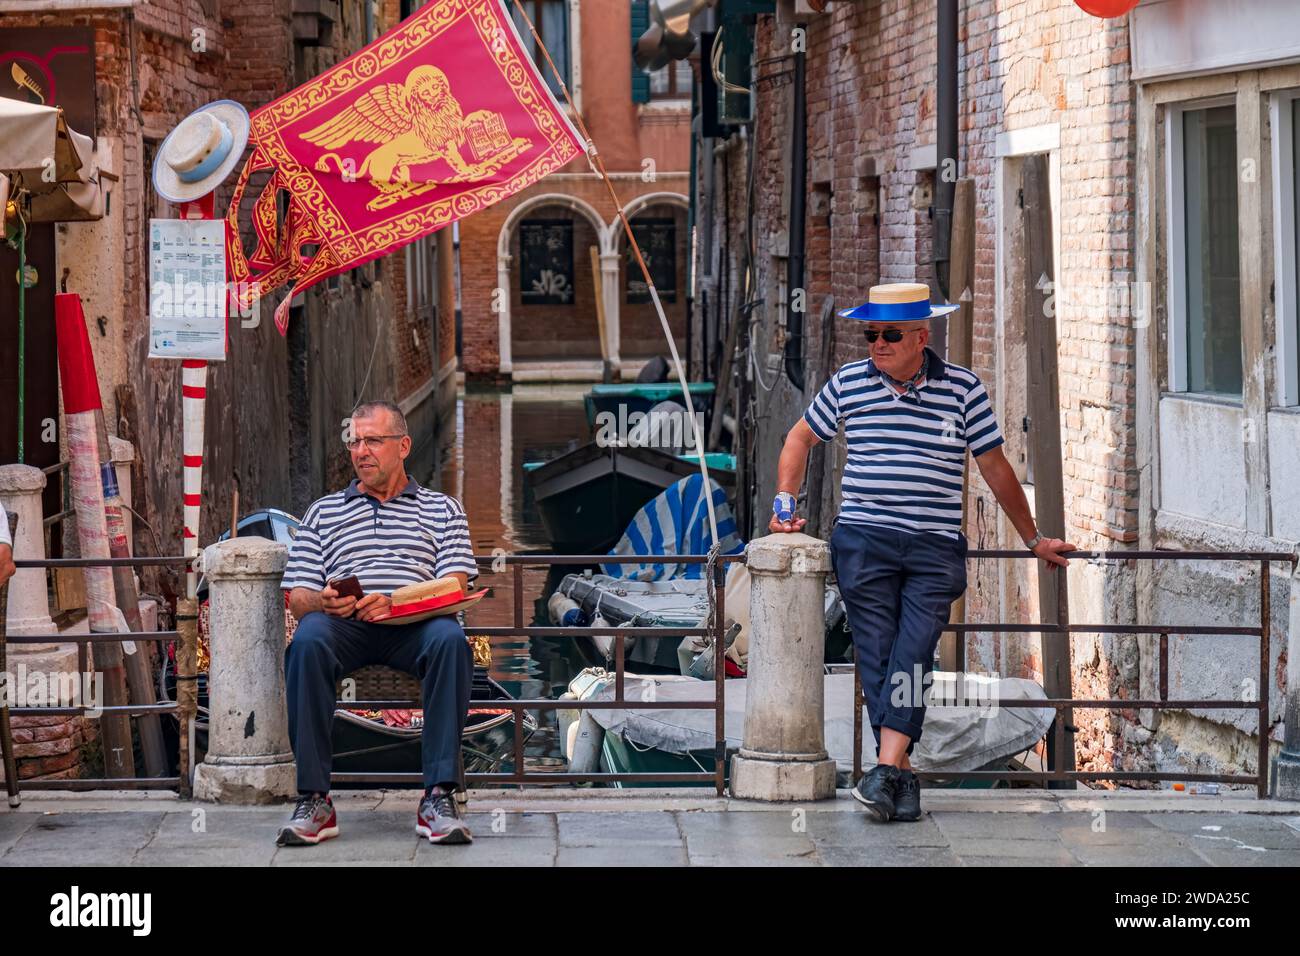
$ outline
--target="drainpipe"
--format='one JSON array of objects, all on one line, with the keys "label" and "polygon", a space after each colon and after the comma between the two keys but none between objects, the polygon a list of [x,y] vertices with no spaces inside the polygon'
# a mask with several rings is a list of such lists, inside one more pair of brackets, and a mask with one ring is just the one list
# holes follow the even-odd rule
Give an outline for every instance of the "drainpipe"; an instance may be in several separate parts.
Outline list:
[{"label": "drainpipe", "polygon": [[803,311],[792,308],[796,294],[803,308],[807,307],[807,296],[803,293],[805,269],[806,165],[806,53],[801,51],[794,54],[792,125],[792,168],[790,182],[790,214],[788,228],[787,338],[784,351],[786,375],[792,385],[800,391],[804,391],[803,346],[804,334]]},{"label": "drainpipe", "polygon": [[938,0],[937,31],[936,135],[937,163],[935,182],[933,255],[936,279],[941,293],[945,299],[950,299],[949,276],[952,219],[957,168],[958,128],[957,124],[958,16],[958,0]]}]

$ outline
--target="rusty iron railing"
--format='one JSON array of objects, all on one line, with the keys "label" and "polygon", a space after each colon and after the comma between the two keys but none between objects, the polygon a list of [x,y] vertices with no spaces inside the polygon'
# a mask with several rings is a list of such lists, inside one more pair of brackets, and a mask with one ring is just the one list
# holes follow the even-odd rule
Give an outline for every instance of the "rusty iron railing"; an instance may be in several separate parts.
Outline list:
[{"label": "rusty iron railing", "polygon": [[[724,795],[726,764],[724,635],[725,601],[725,565],[745,560],[743,555],[715,555],[711,566],[716,604],[711,627],[672,628],[660,627],[600,627],[599,634],[615,636],[615,697],[609,701],[591,701],[551,699],[491,700],[492,707],[511,710],[514,716],[513,773],[467,773],[467,784],[508,786],[623,782],[712,784],[718,796]],[[713,710],[715,715],[714,772],[584,773],[527,772],[524,759],[523,715],[525,711],[566,710],[617,710],[631,707],[640,710]],[[625,642],[628,637],[679,640],[686,636],[711,637],[715,666],[715,697],[709,701],[628,701],[625,696]],[[605,564],[644,564],[662,560],[682,564],[709,564],[708,555],[672,555],[621,557],[610,555],[520,555],[503,556],[479,555],[475,559],[480,566],[507,565],[511,571],[513,626],[473,626],[474,635],[541,637],[571,639],[592,636],[591,627],[526,626],[524,620],[524,594],[523,567],[582,566]],[[331,783],[342,784],[419,783],[423,777],[419,772],[357,773],[332,773]],[[336,701],[336,707],[351,709],[419,708],[419,701]]]},{"label": "rusty iron railing", "polygon": [[[1271,617],[1268,568],[1273,561],[1296,565],[1297,555],[1285,552],[1158,551],[1077,551],[1064,553],[1064,557],[1094,560],[1182,560],[1259,562],[1260,581],[1260,623],[1256,626],[1150,624],[1071,624],[1068,620],[1067,579],[1063,569],[1056,570],[1060,619],[1054,623],[965,623],[948,625],[945,630],[962,634],[972,632],[1036,633],[1045,634],[1100,633],[1160,636],[1159,699],[1064,699],[980,701],[980,706],[1052,708],[1057,712],[1052,725],[1054,765],[1043,771],[1013,771],[916,772],[921,779],[1015,781],[1063,784],[1076,781],[1213,782],[1255,785],[1259,799],[1267,796]],[[1220,774],[1147,771],[1077,771],[1064,769],[1062,757],[1066,752],[1066,722],[1061,712],[1076,709],[1133,709],[1226,709],[1257,710],[1259,719],[1258,772],[1254,774]],[[1170,633],[1187,635],[1258,636],[1260,644],[1258,701],[1168,700],[1168,640]],[[854,781],[862,776],[863,714],[864,705],[860,674],[855,666]],[[1002,558],[1039,560],[1024,550],[970,550],[969,559]]]}]

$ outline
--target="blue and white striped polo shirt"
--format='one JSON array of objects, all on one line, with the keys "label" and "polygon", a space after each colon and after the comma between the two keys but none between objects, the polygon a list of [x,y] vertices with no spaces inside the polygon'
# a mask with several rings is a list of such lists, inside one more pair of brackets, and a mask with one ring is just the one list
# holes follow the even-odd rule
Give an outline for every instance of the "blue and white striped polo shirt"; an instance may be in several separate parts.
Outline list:
[{"label": "blue and white striped polo shirt", "polygon": [[938,533],[955,539],[960,531],[963,467],[967,447],[975,457],[1004,443],[984,386],[970,369],[945,362],[928,348],[928,372],[916,398],[898,394],[884,381],[870,358],[844,365],[827,382],[804,414],[804,419],[819,439],[829,441],[835,437],[840,421],[844,421],[848,456],[843,476],[840,520],[860,524],[880,524],[912,532]]},{"label": "blue and white striped polo shirt", "polygon": [[397,588],[458,572],[466,573],[471,581],[477,576],[465,513],[457,499],[422,487],[413,479],[394,497],[383,503],[359,490],[356,478],[345,490],[320,498],[309,507],[291,547],[281,588],[288,590],[298,586],[321,591],[330,580],[356,575],[364,592],[390,593]]}]

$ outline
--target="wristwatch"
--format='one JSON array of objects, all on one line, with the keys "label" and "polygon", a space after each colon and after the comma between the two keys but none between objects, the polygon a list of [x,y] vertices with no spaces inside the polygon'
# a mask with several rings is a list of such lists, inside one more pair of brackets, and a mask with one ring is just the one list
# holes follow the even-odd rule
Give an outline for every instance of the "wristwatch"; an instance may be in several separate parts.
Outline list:
[{"label": "wristwatch", "polygon": [[1040,533],[1036,533],[1034,537],[1025,543],[1025,545],[1031,552],[1046,538]]},{"label": "wristwatch", "polygon": [[796,498],[788,492],[777,492],[773,502],[773,513],[778,521],[785,522],[793,519],[796,506]]}]

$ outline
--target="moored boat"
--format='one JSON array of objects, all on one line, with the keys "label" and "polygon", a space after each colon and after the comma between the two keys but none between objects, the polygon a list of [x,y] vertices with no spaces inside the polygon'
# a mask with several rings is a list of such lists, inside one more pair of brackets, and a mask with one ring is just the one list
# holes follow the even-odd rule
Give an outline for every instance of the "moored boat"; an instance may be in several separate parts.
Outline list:
[{"label": "moored boat", "polygon": [[[650,447],[620,446],[601,447],[593,441],[550,461],[524,463],[524,473],[553,550],[558,553],[590,554],[603,552],[615,544],[639,509],[667,488],[691,474],[699,474],[698,460],[688,460]],[[707,457],[711,477],[726,488],[735,484],[734,459]],[[733,468],[718,467],[731,463]]]},{"label": "moored boat", "polygon": [[[918,770],[941,774],[1007,767],[1016,757],[1040,741],[1053,723],[1052,707],[996,707],[995,700],[1044,700],[1047,694],[1034,680],[965,674],[965,706],[958,704],[956,673],[935,671],[932,675],[936,703],[927,707],[923,732],[910,759]],[[715,719],[712,708],[637,710],[633,705],[625,710],[583,710],[586,747],[600,750],[599,771],[613,773],[714,771]],[[836,762],[838,786],[850,786],[853,763],[853,677],[851,669],[824,675],[824,733],[827,753]],[[681,676],[625,674],[624,699],[710,703],[714,699],[715,683]],[[743,740],[747,679],[738,679],[725,682],[725,747],[728,764]],[[570,694],[579,701],[606,701],[614,699],[613,673],[588,670],[570,684]],[[875,764],[874,741],[868,728],[864,731],[862,763],[866,770]],[[560,736],[568,760],[577,755],[578,735],[571,732]],[[988,786],[981,781],[946,783],[940,779],[931,785]],[[616,787],[641,785],[633,783],[615,783]]]}]

